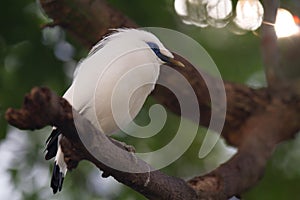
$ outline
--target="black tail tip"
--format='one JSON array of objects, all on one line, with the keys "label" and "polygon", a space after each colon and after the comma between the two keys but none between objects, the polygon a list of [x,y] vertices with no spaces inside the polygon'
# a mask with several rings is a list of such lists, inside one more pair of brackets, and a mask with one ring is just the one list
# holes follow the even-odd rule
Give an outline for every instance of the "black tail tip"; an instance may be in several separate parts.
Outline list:
[{"label": "black tail tip", "polygon": [[64,175],[63,174],[60,170],[59,166],[58,166],[55,161],[52,175],[51,183],[51,187],[53,191],[53,194],[55,194],[59,191],[61,191],[64,179]]}]

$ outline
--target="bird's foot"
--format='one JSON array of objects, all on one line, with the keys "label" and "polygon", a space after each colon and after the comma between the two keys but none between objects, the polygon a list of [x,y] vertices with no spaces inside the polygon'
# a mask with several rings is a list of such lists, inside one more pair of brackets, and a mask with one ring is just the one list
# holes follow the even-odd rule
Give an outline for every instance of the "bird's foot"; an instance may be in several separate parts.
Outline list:
[{"label": "bird's foot", "polygon": [[134,147],[135,146],[128,145],[124,143],[124,148],[129,152],[134,154],[136,151]]}]

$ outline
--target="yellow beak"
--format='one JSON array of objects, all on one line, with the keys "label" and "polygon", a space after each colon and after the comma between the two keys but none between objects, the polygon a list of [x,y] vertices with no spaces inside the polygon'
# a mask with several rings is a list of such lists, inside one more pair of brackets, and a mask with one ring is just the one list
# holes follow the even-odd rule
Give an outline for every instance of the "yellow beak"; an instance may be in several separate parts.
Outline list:
[{"label": "yellow beak", "polygon": [[181,62],[173,58],[169,58],[168,60],[168,64],[169,63],[175,66],[181,67],[185,67],[185,65]]}]

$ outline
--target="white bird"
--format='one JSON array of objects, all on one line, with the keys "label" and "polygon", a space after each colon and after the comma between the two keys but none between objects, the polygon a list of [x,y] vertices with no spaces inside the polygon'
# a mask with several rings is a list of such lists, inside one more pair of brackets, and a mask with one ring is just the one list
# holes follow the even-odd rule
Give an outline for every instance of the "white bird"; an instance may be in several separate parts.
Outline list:
[{"label": "white bird", "polygon": [[[111,134],[117,131],[122,127],[128,125],[141,109],[147,97],[154,88],[159,75],[160,65],[167,63],[177,66],[184,66],[181,62],[177,61],[169,50],[166,49],[156,36],[149,32],[135,29],[117,29],[114,33],[106,37],[93,47],[86,59],[80,62],[75,73],[73,83],[63,96],[78,112],[89,120],[97,128],[103,133],[107,134]],[[47,140],[47,153],[44,157],[48,160],[55,156],[55,164],[52,175],[51,186],[54,192],[61,191],[64,178],[67,171],[67,166],[64,160],[64,156],[59,143],[60,135],[59,130],[54,127],[50,136]]]}]

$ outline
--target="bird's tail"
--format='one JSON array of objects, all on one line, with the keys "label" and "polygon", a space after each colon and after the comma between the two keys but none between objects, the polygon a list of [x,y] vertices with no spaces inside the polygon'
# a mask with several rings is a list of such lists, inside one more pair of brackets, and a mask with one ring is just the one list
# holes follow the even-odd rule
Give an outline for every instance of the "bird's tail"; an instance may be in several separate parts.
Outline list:
[{"label": "bird's tail", "polygon": [[60,136],[60,132],[54,127],[53,126],[53,130],[46,142],[47,143],[47,147],[46,148],[47,152],[44,159],[48,160],[54,157],[55,157],[55,161],[52,174],[51,183],[51,187],[53,190],[53,194],[57,193],[57,191],[61,191],[64,178],[66,174],[67,170],[67,166],[65,162],[64,161],[64,157],[63,153],[59,144]]},{"label": "bird's tail", "polygon": [[55,160],[52,176],[51,183],[51,187],[53,191],[54,194],[58,192],[56,191],[61,191],[65,175],[66,175],[67,171],[67,166],[65,162],[64,161],[64,156],[60,146],[59,144],[58,150],[56,155]]}]

